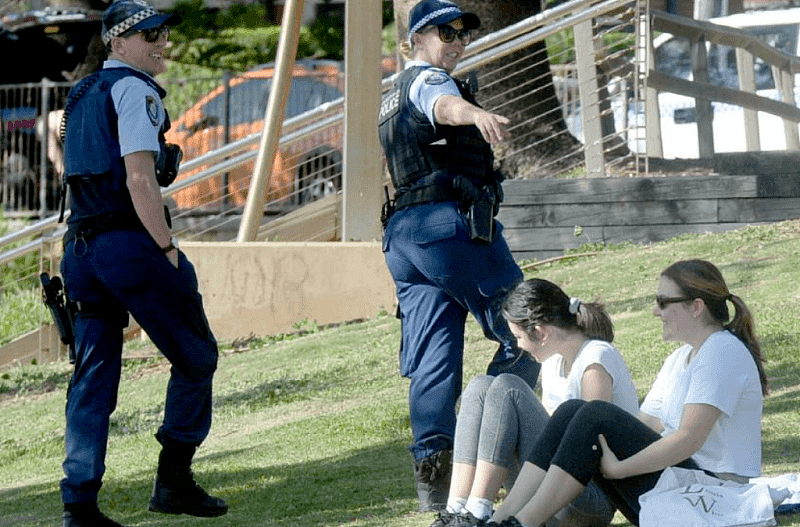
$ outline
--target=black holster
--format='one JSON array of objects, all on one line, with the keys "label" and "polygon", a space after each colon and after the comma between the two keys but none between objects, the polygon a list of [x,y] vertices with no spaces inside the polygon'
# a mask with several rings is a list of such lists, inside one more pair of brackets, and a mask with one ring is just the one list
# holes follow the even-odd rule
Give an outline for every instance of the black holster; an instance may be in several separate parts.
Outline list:
[{"label": "black holster", "polygon": [[384,230],[395,211],[395,202],[391,198],[389,193],[388,186],[384,186],[384,202],[382,206],[381,217],[381,223]]},{"label": "black holster", "polygon": [[76,309],[76,305],[67,298],[61,279],[57,276],[51,277],[46,273],[40,273],[40,279],[43,289],[43,300],[49,309],[60,337],[61,342],[68,347],[70,364],[74,364],[76,360],[75,354],[74,337],[74,327],[73,322]]},{"label": "black holster", "polygon": [[459,175],[453,179],[453,186],[460,198],[460,208],[466,219],[469,226],[471,239],[491,244],[494,234],[494,217],[497,209],[496,205],[497,197],[492,186],[488,185],[478,187],[466,177]]}]

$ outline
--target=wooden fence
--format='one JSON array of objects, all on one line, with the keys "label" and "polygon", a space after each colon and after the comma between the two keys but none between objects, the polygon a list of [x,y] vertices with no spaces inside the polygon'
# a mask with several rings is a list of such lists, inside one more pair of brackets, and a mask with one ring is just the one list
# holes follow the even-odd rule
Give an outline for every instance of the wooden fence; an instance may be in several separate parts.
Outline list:
[{"label": "wooden fence", "polygon": [[754,224],[800,218],[800,152],[759,152],[749,153],[718,154],[714,157],[689,163],[662,161],[652,168],[678,173],[689,168],[694,172],[699,168],[710,175],[675,175],[658,177],[526,180],[514,180],[504,183],[506,198],[498,216],[505,228],[505,236],[516,260],[542,259],[562,255],[564,251],[592,241],[608,244],[624,242],[647,243],[665,240],[684,233],[723,232]]},{"label": "wooden fence", "polygon": [[[695,98],[696,104],[699,156],[703,158],[710,158],[715,154],[712,122],[713,118],[712,101],[742,106],[744,115],[744,133],[747,151],[761,151],[757,113],[761,111],[783,118],[787,150],[800,150],[800,134],[798,130],[800,111],[795,104],[793,92],[795,75],[800,73],[800,58],[785,53],[761,41],[752,34],[740,29],[717,25],[709,22],[691,19],[653,10],[650,14],[650,31],[664,31],[688,39],[691,44],[691,56],[694,81],[689,81],[653,70],[655,60],[650,60],[646,83],[646,127],[647,155],[658,158],[663,156],[657,92],[664,91]],[[739,90],[709,84],[706,42],[735,47]],[[754,60],[756,56],[771,66],[776,88],[781,92],[782,101],[776,101],[756,94],[754,75]],[[650,38],[650,56],[654,55]]]}]

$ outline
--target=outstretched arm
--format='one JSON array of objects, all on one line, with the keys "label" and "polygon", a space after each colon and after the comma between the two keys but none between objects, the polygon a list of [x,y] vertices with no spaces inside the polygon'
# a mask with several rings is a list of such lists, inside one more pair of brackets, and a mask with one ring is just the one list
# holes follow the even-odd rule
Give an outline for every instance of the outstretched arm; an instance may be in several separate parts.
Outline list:
[{"label": "outstretched arm", "polygon": [[486,111],[458,96],[452,95],[441,95],[434,105],[434,117],[436,122],[440,124],[459,126],[460,125],[475,125],[479,130],[486,141],[490,143],[496,143],[511,136],[504,128],[510,121],[505,117]]},{"label": "outstretched arm", "polygon": [[679,463],[690,457],[702,447],[721,413],[716,407],[705,404],[688,404],[684,406],[680,427],[673,433],[653,443],[636,454],[620,461],[607,445],[605,438],[601,435],[599,439],[603,454],[601,458],[601,469],[606,479],[620,479],[646,473],[651,473]]}]

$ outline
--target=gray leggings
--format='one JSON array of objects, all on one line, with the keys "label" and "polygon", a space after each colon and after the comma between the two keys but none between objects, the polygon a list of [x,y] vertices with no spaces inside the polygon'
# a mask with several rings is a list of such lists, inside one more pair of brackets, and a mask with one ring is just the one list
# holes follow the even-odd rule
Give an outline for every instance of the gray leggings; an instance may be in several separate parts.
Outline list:
[{"label": "gray leggings", "polygon": [[[509,477],[505,488],[510,489],[524,462],[529,456],[541,432],[549,420],[549,416],[531,387],[520,378],[512,374],[502,374],[496,377],[480,375],[471,380],[461,397],[460,409],[456,423],[453,458],[454,462],[474,465],[480,460],[509,469]],[[561,511],[546,525],[550,527],[606,527],[614,516],[614,508],[595,484],[591,481],[581,495],[571,504]]]}]

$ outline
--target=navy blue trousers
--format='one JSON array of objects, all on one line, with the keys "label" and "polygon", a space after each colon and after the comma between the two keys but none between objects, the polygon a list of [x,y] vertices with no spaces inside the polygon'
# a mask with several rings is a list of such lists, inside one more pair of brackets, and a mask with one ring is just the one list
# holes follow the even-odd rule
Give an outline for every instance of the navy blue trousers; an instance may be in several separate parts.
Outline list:
[{"label": "navy blue trousers", "polygon": [[145,231],[116,231],[101,234],[87,241],[81,239],[67,243],[61,266],[61,271],[69,297],[90,307],[77,316],[75,322],[76,362],[67,397],[65,442],[66,456],[63,466],[65,477],[60,483],[63,503],[76,503],[96,501],[104,473],[110,416],[115,409],[121,372],[121,356],[123,343],[121,315],[128,311],[172,364],[171,375],[167,389],[164,418],[158,434],[176,441],[200,445],[207,436],[211,426],[212,382],[218,359],[217,344],[205,315],[194,268],[183,253],[179,253],[179,267],[175,268]]},{"label": "navy blue trousers", "polygon": [[414,441],[410,449],[417,461],[452,446],[455,429],[455,404],[461,392],[465,325],[467,315],[471,313],[481,326],[486,337],[498,343],[498,348],[487,370],[488,374],[516,373],[534,387],[541,367],[530,356],[519,350],[501,311],[504,300],[523,277],[502,235],[502,226],[497,222],[497,232],[491,245],[470,239],[466,222],[455,202],[440,202],[404,208],[392,215],[384,233],[384,252],[388,268],[395,282],[402,325],[402,341],[400,355],[400,373],[411,380],[409,395],[410,418]]},{"label": "navy blue trousers", "polygon": [[[609,447],[620,460],[630,457],[661,438],[659,434],[644,424],[636,417],[615,405],[604,401],[587,401],[576,399],[564,402],[554,412],[540,436],[528,460],[546,471],[551,464],[558,466],[585,486],[592,480],[601,488],[612,503],[633,525],[639,525],[639,496],[655,487],[662,471],[645,474],[622,479],[604,479],[600,470],[600,459],[603,453],[598,441],[599,434],[604,435]],[[690,458],[676,465],[683,468],[698,469],[697,464]]]}]

